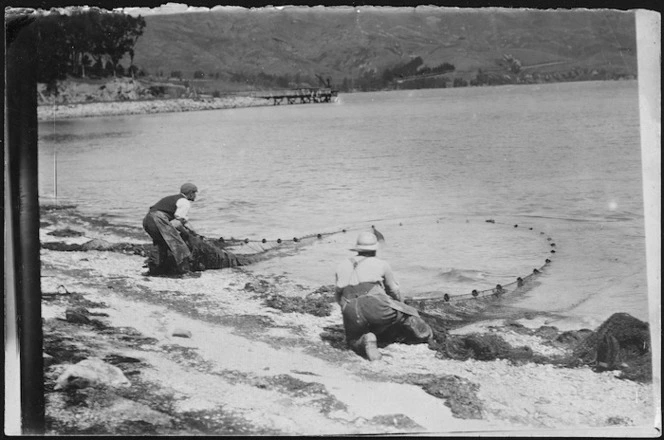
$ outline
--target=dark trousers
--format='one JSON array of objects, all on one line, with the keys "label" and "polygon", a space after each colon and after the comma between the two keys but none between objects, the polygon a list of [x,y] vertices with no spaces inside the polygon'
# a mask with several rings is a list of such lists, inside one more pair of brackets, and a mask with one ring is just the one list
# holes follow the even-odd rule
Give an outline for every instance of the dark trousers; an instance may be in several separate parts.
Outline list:
[{"label": "dark trousers", "polygon": [[432,333],[430,327],[418,316],[409,315],[391,307],[389,297],[383,292],[374,292],[348,300],[342,297],[342,314],[347,343],[354,351],[358,352],[362,350],[360,338],[365,334],[370,332],[375,334],[380,345],[384,346],[394,342],[413,343],[427,342]]},{"label": "dark trousers", "polygon": [[166,214],[159,211],[151,211],[144,217],[143,224],[144,229],[153,240],[153,247],[148,255],[148,266],[151,274],[182,273],[188,271],[189,258],[191,255],[191,251],[181,236],[180,232],[174,227],[170,223]]}]

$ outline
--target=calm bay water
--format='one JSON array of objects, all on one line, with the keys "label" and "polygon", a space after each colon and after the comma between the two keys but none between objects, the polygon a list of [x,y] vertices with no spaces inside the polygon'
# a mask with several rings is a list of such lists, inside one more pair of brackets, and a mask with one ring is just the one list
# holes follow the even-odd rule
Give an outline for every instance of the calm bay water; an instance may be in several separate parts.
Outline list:
[{"label": "calm bay water", "polygon": [[348,255],[357,233],[374,225],[387,237],[380,254],[391,262],[406,296],[428,295],[431,291],[458,294],[508,283],[542,265],[547,257],[554,261],[540,282],[519,304],[524,307],[559,314],[576,323],[594,324],[619,311],[647,320],[648,314],[637,82],[625,81],[404,91],[341,95],[338,103],[301,105],[43,122],[39,124],[40,196],[45,203],[54,198],[54,159],[57,153],[57,201],[75,203],[86,215],[108,214],[119,223],[139,226],[148,207],[163,196],[177,192],[180,184],[190,180],[200,187],[199,199],[194,203],[190,218],[201,234],[211,237],[286,239],[311,234],[347,230],[307,244],[291,255],[257,264],[255,272],[281,274],[313,286],[332,283],[336,263]]}]

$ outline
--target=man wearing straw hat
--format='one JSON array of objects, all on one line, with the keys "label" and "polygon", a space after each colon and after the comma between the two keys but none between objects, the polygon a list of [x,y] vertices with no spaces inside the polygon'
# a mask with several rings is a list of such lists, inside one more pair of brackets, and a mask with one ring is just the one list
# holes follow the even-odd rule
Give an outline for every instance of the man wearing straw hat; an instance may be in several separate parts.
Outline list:
[{"label": "man wearing straw hat", "polygon": [[189,266],[191,251],[183,239],[181,234],[196,233],[188,221],[188,213],[192,203],[196,198],[198,190],[194,184],[186,183],[181,186],[179,194],[166,196],[151,206],[143,221],[143,227],[153,240],[154,246],[148,257],[148,275],[161,275],[169,273],[182,274],[189,272]]},{"label": "man wearing straw hat", "polygon": [[385,344],[392,342],[418,343],[428,341],[433,335],[431,328],[420,318],[416,309],[402,302],[399,286],[388,263],[376,257],[378,241],[374,232],[361,232],[357,239],[356,246],[350,250],[358,252],[356,256],[342,261],[337,268],[335,286],[336,298],[341,307],[347,343],[352,350],[372,361],[380,359],[381,355],[378,349],[378,343]]}]

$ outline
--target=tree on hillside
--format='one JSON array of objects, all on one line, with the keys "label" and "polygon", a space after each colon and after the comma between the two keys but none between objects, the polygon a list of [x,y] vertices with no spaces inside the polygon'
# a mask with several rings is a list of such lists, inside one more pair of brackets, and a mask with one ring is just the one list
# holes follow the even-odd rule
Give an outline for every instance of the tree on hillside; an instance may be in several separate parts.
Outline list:
[{"label": "tree on hillside", "polygon": [[136,18],[128,16],[131,20],[130,21],[131,26],[130,27],[128,38],[132,40],[131,46],[128,52],[130,56],[130,68],[133,67],[134,58],[135,54],[134,48],[137,42],[139,37],[142,35],[146,25],[145,19],[140,15]]},{"label": "tree on hillside", "polygon": [[69,56],[70,72],[77,76],[86,77],[86,66],[83,61],[85,55],[92,52],[93,47],[93,43],[98,37],[99,27],[97,24],[98,11],[87,11],[82,8],[74,8],[71,12],[65,22],[66,31],[66,44],[69,51]]},{"label": "tree on hillside", "polygon": [[[134,17],[118,12],[104,12],[97,8],[72,8],[68,14],[61,14],[54,10],[37,18],[38,40],[37,48],[38,68],[38,81],[49,83],[64,79],[68,75],[84,77],[91,73],[101,75],[108,74],[115,75],[118,62],[128,52],[133,66],[133,49],[145,26],[145,20],[140,16]],[[105,66],[109,61],[112,65],[109,69]]]},{"label": "tree on hillside", "polygon": [[97,58],[95,62],[90,69],[90,74],[92,75],[103,76],[104,74],[104,60],[100,57],[98,58]]},{"label": "tree on hillside", "polygon": [[142,35],[145,24],[145,20],[140,16],[136,18],[117,12],[101,15],[101,25],[104,34],[104,38],[100,40],[100,44],[99,49],[108,55],[113,66],[117,66],[120,60],[125,54],[129,53],[131,57],[131,63],[133,66],[133,48],[138,38]]},{"label": "tree on hillside", "polygon": [[68,67],[68,53],[66,45],[66,32],[63,21],[59,13],[55,12],[47,16],[41,17],[36,21],[37,37],[39,44],[37,44],[37,78],[38,82],[47,83],[47,91],[57,93],[57,81],[66,78]]},{"label": "tree on hillside", "polygon": [[[395,79],[400,80],[406,78],[415,78],[419,76],[441,74],[452,72],[455,70],[455,66],[446,62],[432,68],[424,64],[424,60],[419,56],[412,59],[407,63],[398,64],[394,67],[385,69],[381,77],[385,87],[389,86]],[[420,84],[427,84],[431,83],[440,84],[445,84],[447,80],[440,79],[433,82],[429,81]]]}]

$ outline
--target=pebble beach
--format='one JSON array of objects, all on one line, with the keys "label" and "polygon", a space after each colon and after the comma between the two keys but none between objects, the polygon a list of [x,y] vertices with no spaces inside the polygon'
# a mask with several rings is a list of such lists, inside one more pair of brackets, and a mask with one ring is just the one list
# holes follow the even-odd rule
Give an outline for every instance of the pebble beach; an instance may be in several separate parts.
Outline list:
[{"label": "pebble beach", "polygon": [[185,97],[155,97],[150,93],[149,83],[129,78],[116,78],[104,83],[92,83],[65,81],[58,83],[58,94],[46,92],[46,84],[38,84],[38,120],[42,121],[77,118],[177,112],[209,110],[271,105],[271,101],[264,99],[232,94],[216,97],[189,94]]},{"label": "pebble beach", "polygon": [[[489,361],[443,359],[425,345],[393,344],[380,349],[383,359],[371,363],[323,336],[340,331],[341,313],[334,303],[328,317],[275,309],[268,300],[274,296],[303,297],[312,293],[305,287],[280,278],[261,277],[238,268],[203,271],[195,278],[146,277],[143,256],[102,250],[64,251],[41,249],[46,363],[46,416],[50,434],[73,433],[122,433],[168,435],[205,434],[301,435],[376,434],[435,435],[518,435],[642,437],[657,436],[656,396],[653,384],[621,379],[616,371],[597,372],[588,367],[560,368],[553,365],[527,363],[518,365],[502,358]],[[148,243],[141,230],[96,223],[67,208],[43,213],[39,238],[44,243]],[[128,379],[129,386],[55,390],[55,383],[71,365],[90,357],[116,363]],[[552,355],[565,351],[538,336],[521,334],[499,319],[456,329],[456,333],[491,333],[503,337],[511,346],[527,346],[537,353]],[[84,307],[88,321],[74,322],[67,310]],[[521,319],[518,324],[535,329],[545,324],[540,319]],[[432,391],[432,380],[449,384],[444,393]]]},{"label": "pebble beach", "polygon": [[126,115],[194,111],[224,109],[258,106],[264,106],[269,104],[267,100],[248,97],[226,97],[228,98],[172,99],[132,101],[121,101],[86,103],[60,104],[45,104],[38,106],[38,120],[43,121],[76,118],[113,116]]}]

